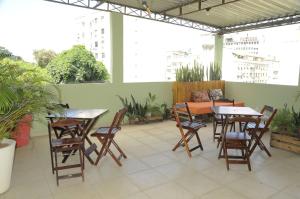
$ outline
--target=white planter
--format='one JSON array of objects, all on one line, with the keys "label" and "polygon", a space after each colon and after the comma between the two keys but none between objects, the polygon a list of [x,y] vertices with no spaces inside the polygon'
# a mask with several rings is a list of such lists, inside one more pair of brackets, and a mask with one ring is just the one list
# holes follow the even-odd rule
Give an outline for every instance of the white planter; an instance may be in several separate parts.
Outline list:
[{"label": "white planter", "polygon": [[[9,139],[3,139],[1,143],[0,144],[0,186],[0,194],[3,193],[8,190],[9,186],[10,186],[11,176],[13,164],[16,141]],[[3,144],[7,146],[1,147]]]}]

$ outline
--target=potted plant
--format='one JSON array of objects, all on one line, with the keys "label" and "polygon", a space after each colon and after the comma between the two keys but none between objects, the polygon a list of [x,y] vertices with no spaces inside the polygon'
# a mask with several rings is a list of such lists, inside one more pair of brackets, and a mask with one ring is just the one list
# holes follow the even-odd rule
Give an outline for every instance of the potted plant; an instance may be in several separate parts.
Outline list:
[{"label": "potted plant", "polygon": [[270,146],[294,152],[299,153],[300,153],[300,137],[299,133],[300,125],[300,113],[296,112],[292,106],[292,111],[286,107],[288,106],[286,104],[283,109],[279,109],[273,120],[271,124],[271,137]]},{"label": "potted plant", "polygon": [[42,69],[36,68],[25,62],[6,59],[0,60],[0,138],[0,190],[0,194],[4,192],[9,188],[10,184],[11,175],[14,156],[15,142],[14,140],[10,139],[13,132],[19,122],[28,114],[36,114],[45,112],[51,101],[56,98],[54,92],[46,85],[49,79]]}]

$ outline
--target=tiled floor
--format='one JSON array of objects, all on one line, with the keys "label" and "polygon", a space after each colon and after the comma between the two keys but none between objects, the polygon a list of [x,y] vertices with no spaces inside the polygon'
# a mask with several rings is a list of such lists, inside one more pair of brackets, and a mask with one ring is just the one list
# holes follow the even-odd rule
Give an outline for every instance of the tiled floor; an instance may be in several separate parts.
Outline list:
[{"label": "tiled floor", "polygon": [[[182,148],[175,152],[170,150],[179,138],[179,133],[173,121],[158,123],[134,126],[124,126],[117,138],[118,143],[128,156],[126,160],[122,160],[123,166],[119,168],[109,156],[105,157],[98,166],[92,166],[86,160],[85,183],[80,178],[61,180],[59,188],[56,185],[55,176],[51,174],[50,159],[47,136],[33,138],[30,145],[24,148],[17,149],[13,172],[11,189],[0,197],[2,199],[20,198],[25,199],[61,199],[65,198],[112,199],[210,199],[228,198],[233,199],[262,199],[266,198],[279,199],[293,199],[300,198],[300,156],[292,153],[272,148],[270,150],[273,156],[270,158],[261,151],[257,150],[251,158],[253,172],[249,172],[246,165],[231,165],[230,171],[226,170],[224,159],[217,160],[216,143],[212,141],[212,129],[211,124],[199,131],[205,151],[195,150],[190,160]],[[264,143],[270,143],[268,134],[264,138]]]}]

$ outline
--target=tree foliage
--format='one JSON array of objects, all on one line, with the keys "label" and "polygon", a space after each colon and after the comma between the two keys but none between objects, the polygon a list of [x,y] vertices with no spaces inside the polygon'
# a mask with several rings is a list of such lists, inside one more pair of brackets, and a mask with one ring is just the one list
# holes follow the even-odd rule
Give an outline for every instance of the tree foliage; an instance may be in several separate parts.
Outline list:
[{"label": "tree foliage", "polygon": [[47,69],[50,74],[56,83],[71,83],[75,82],[96,81],[101,81],[108,80],[109,76],[107,71],[103,64],[103,63],[96,61],[96,60],[92,53],[85,49],[85,47],[81,45],[76,45],[70,49],[63,52],[59,54],[47,65]]},{"label": "tree foliage", "polygon": [[56,53],[54,51],[45,49],[42,49],[38,50],[34,50],[33,54],[37,64],[41,67],[44,68],[49,64],[47,63],[51,63],[49,62],[56,57]]},{"label": "tree foliage", "polygon": [[20,60],[23,59],[19,56],[14,55],[14,54],[4,47],[0,46],[0,60],[5,59],[3,58],[8,58],[16,60]]}]

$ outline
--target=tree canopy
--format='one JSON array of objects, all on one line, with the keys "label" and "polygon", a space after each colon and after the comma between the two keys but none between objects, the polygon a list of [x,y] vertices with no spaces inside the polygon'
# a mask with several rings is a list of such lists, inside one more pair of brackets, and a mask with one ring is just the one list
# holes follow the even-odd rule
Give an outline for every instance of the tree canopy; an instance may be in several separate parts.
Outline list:
[{"label": "tree canopy", "polygon": [[109,75],[105,67],[102,62],[98,62],[95,58],[92,53],[85,49],[85,47],[81,45],[74,45],[71,49],[64,51],[56,56],[47,66],[47,70],[52,77],[55,83],[69,83],[91,81],[103,81],[108,79]]},{"label": "tree canopy", "polygon": [[41,67],[44,68],[49,64],[52,59],[56,57],[56,53],[54,51],[45,49],[42,49],[38,50],[34,50],[33,54],[37,64]]},{"label": "tree canopy", "polygon": [[0,46],[0,60],[6,58],[8,58],[16,60],[20,60],[23,59],[19,56],[14,55],[14,54],[4,47]]}]

